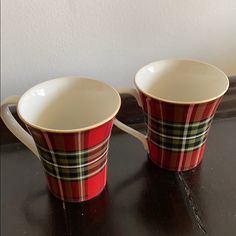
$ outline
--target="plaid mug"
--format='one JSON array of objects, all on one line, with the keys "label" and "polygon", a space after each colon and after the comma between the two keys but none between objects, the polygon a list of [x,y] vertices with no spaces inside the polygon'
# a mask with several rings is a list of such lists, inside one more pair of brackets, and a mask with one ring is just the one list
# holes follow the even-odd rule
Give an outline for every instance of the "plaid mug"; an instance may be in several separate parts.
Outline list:
[{"label": "plaid mug", "polygon": [[[91,199],[101,193],[106,184],[107,176],[107,160],[109,141],[110,136],[114,119],[120,107],[121,101],[118,92],[108,85],[99,81],[83,78],[69,77],[50,80],[37,85],[30,89],[20,97],[15,96],[7,98],[2,102],[1,109],[1,116],[4,122],[11,132],[35,154],[40,160],[44,169],[49,189],[52,194],[63,201],[75,202],[79,202]],[[9,105],[17,105],[17,114],[27,127],[29,134],[16,122],[9,110]]]},{"label": "plaid mug", "polygon": [[116,120],[115,125],[139,139],[143,144],[149,155],[150,160],[160,167],[166,169],[176,171],[182,171],[189,170],[197,166],[201,162],[208,134],[213,117],[224,93],[228,90],[229,82],[227,76],[220,70],[214,66],[202,62],[190,60],[161,60],[147,65],[140,69],[135,76],[135,83],[137,90],[128,88],[120,89],[119,92],[130,94],[135,97],[138,103],[142,108],[144,113],[147,130],[146,136],[121,123]]}]

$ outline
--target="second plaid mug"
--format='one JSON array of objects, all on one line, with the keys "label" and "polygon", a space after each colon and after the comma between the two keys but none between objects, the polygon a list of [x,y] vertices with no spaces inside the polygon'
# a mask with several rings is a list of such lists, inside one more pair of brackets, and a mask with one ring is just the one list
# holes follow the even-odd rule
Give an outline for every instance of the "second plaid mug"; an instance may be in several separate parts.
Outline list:
[{"label": "second plaid mug", "polygon": [[197,166],[201,162],[207,137],[213,117],[224,93],[228,90],[229,82],[227,76],[220,70],[214,66],[202,62],[191,60],[162,60],[146,65],[138,71],[135,77],[135,83],[137,90],[126,88],[118,90],[121,93],[127,93],[133,95],[143,110],[145,117],[147,132],[146,136],[127,126],[116,120],[115,125],[137,138],[142,142],[149,155],[150,160],[157,165],[162,168],[175,171],[182,171],[189,170]]}]

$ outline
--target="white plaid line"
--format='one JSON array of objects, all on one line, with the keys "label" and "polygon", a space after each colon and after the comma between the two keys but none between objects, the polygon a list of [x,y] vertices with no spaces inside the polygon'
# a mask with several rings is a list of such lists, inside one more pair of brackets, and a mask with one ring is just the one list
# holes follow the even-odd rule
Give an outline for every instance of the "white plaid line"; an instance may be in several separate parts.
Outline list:
[{"label": "white plaid line", "polygon": [[147,114],[146,115],[147,117],[155,122],[160,124],[163,125],[174,127],[184,127],[187,125],[185,124],[190,124],[192,128],[193,127],[198,126],[204,124],[205,124],[212,120],[213,118],[213,116],[211,116],[211,117],[201,121],[191,122],[187,121],[189,122],[182,123],[178,122],[180,123],[176,123],[172,122],[174,123],[167,122],[160,120],[158,120]]},{"label": "white plaid line", "polygon": [[[102,148],[104,149],[98,150],[100,151],[92,155],[89,155],[89,159],[94,159],[95,157],[96,161],[103,153],[107,152],[109,147],[109,143]],[[42,155],[40,155],[40,156],[44,161],[50,163],[51,165],[51,162]],[[87,163],[83,164],[81,165],[87,165],[85,164],[88,163],[88,164],[92,162],[93,162],[92,160],[91,162],[86,162]],[[75,165],[70,165],[67,161],[67,165],[69,166],[73,166]],[[72,160],[77,160],[77,158],[79,157],[75,156],[75,159]],[[59,156],[58,159],[60,159],[62,162],[62,160]],[[69,161],[70,161],[69,158],[65,158]],[[63,161],[65,160],[63,157]],[[55,151],[54,154],[55,156]],[[46,157],[49,158],[51,157]],[[84,159],[83,157],[82,159]],[[100,152],[100,155],[99,154]]]},{"label": "white plaid line", "polygon": [[[164,151],[165,150],[161,149],[161,161],[160,159],[161,166],[163,166],[164,158]],[[162,102],[159,102],[160,106],[160,111],[161,119],[163,122],[163,113],[162,106]],[[163,132],[164,128],[163,130],[163,125],[161,125],[161,130],[162,134]],[[161,145],[163,145],[163,140],[161,140]]]},{"label": "white plaid line", "polygon": [[63,155],[67,156],[74,155],[81,155],[85,153],[88,153],[94,151],[102,146],[109,140],[110,136],[110,134],[104,141],[93,147],[89,149],[84,149],[80,151],[72,152],[58,152],[51,150],[49,150],[45,148],[38,144],[36,144],[38,148],[46,152],[51,153],[53,152],[55,155]]},{"label": "white plaid line", "polygon": [[92,164],[98,161],[108,153],[108,147],[105,152],[97,158],[94,160],[90,162],[84,164],[78,165],[59,165],[48,161],[41,156],[40,156],[43,162],[44,162],[52,166],[64,168],[71,169],[75,168],[84,167]]},{"label": "white plaid line", "polygon": [[[80,181],[80,194],[81,200],[84,200],[84,194],[85,196],[84,192],[84,189],[83,182],[84,181]],[[80,171],[79,169],[80,174],[79,178],[82,180],[82,176],[83,178],[81,163],[82,165],[81,160],[81,152],[79,152],[78,156],[79,154],[78,160],[79,158],[79,162],[80,168],[79,166]],[[81,136],[82,133],[79,133],[78,136],[78,149],[81,150],[82,141]]]},{"label": "white plaid line", "polygon": [[[183,148],[175,148],[171,147],[171,148],[167,146],[159,144],[150,138],[148,139],[155,145],[161,148],[161,149],[165,149],[170,151],[183,152],[182,149]],[[206,139],[198,145],[188,148],[185,149],[184,152],[192,151],[195,150],[203,145],[206,141]]]},{"label": "white plaid line", "polygon": [[[186,122],[184,130],[183,137],[185,138],[187,137],[189,125],[191,117],[193,111],[194,105],[190,105],[188,109],[186,120]],[[185,152],[185,147],[186,139],[183,139],[181,151],[179,161],[178,168],[179,172],[182,168],[183,159]]]},{"label": "white plaid line", "polygon": [[[211,108],[209,114],[211,114],[217,106],[218,105],[219,105],[220,100],[216,100],[214,104]],[[199,160],[200,150],[199,148],[197,155],[195,156],[197,156],[195,164],[195,166],[198,162]],[[212,119],[214,117],[214,113],[213,116],[211,116]],[[205,110],[207,107],[207,105],[204,110],[205,112]],[[209,128],[210,130],[210,127]],[[206,143],[206,140],[205,141]]]},{"label": "white plaid line", "polygon": [[[107,163],[107,159],[102,166],[100,168],[93,172],[87,175],[82,175],[81,177],[81,175],[78,177],[58,177],[58,176],[51,173],[46,170],[45,171],[45,172],[54,177],[60,180],[74,181],[78,180],[77,181],[83,180],[93,176],[100,172],[106,165]],[[81,197],[82,199],[84,195],[81,195]],[[84,181],[80,181],[82,182]]]},{"label": "white plaid line", "polygon": [[[59,178],[58,185],[60,193],[61,196],[60,196],[63,201],[65,200],[64,195],[64,194],[61,181],[60,178],[59,171],[57,167],[56,166],[55,170],[57,178]],[[43,132],[42,133],[42,134],[45,139],[46,143],[50,149],[51,151],[52,149],[52,145],[50,141],[49,135]],[[53,152],[51,152],[52,159],[55,164],[56,164],[56,159]],[[45,171],[47,172],[46,169]]]},{"label": "white plaid line", "polygon": [[166,135],[162,133],[156,131],[149,126],[147,125],[149,130],[154,133],[162,137],[173,139],[179,139],[183,140],[184,139],[193,139],[201,136],[205,134],[209,131],[209,127],[202,133],[198,135],[192,136],[188,136],[184,137],[174,136]]}]

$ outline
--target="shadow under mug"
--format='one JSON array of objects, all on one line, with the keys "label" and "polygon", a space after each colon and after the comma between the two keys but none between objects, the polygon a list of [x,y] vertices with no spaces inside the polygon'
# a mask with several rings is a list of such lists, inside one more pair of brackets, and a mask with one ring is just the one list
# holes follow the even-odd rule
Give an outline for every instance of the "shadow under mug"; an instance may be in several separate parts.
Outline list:
[{"label": "shadow under mug", "polygon": [[[121,102],[119,93],[114,89],[105,83],[95,80],[83,78],[67,77],[47,81],[37,85],[30,89],[20,97],[16,96],[9,97],[4,100],[1,105],[1,116],[4,122],[11,132],[37,156],[43,165],[50,192],[59,199],[70,202],[79,202],[91,199],[101,193],[106,184],[107,176],[107,156],[110,136],[114,119],[120,107]],[[30,134],[29,134],[16,122],[8,107],[12,105],[17,105],[17,113],[26,126]]]},{"label": "shadow under mug", "polygon": [[141,141],[149,155],[150,160],[160,167],[166,169],[174,171],[182,171],[189,170],[197,166],[201,162],[204,151],[206,141],[212,120],[223,95],[228,90],[229,82],[227,76],[220,70],[214,66],[202,62],[191,60],[161,60],[147,65],[140,69],[135,76],[135,84],[137,89],[122,88],[118,90],[121,93],[129,94],[135,97],[139,105],[143,109],[147,131],[146,136],[116,120],[115,125],[124,131],[132,135]]}]

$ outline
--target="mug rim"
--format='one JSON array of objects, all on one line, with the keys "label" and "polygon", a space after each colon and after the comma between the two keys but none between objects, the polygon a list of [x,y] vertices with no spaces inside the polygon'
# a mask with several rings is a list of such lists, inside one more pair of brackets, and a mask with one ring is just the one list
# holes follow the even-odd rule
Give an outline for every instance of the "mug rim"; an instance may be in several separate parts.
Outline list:
[{"label": "mug rim", "polygon": [[[207,63],[203,61],[191,59],[182,59],[176,58],[178,59],[164,59],[151,62],[142,67],[136,72],[134,80],[134,83],[137,89],[141,92],[147,96],[160,101],[175,104],[185,105],[190,104],[200,104],[209,102],[217,99],[225,94],[229,87],[229,80],[226,74],[220,69],[214,65]],[[219,94],[218,95],[208,99],[206,99],[195,101],[176,101],[168,99],[163,98],[156,96],[144,91],[138,84],[137,80],[140,73],[142,71],[156,64],[163,62],[169,62],[167,63],[174,62],[191,62],[200,64],[205,65],[213,69],[222,74],[222,77],[226,78],[227,84],[223,91]]]},{"label": "mug rim", "polygon": [[[44,81],[35,85],[26,91],[21,95],[16,107],[17,114],[22,121],[27,125],[33,128],[44,131],[52,133],[74,133],[78,132],[87,131],[98,127],[114,119],[120,108],[121,104],[121,99],[120,95],[115,88],[114,88],[110,85],[102,81],[83,76],[62,76],[64,77],[60,77]],[[21,114],[19,110],[19,104],[22,99],[34,89],[38,86],[41,86],[50,82],[57,80],[58,79],[83,79],[93,81],[105,85],[116,94],[118,99],[118,103],[116,108],[114,112],[108,117],[99,122],[95,123],[96,124],[86,126],[81,128],[71,129],[53,129],[34,124],[33,123],[26,120]]]}]

